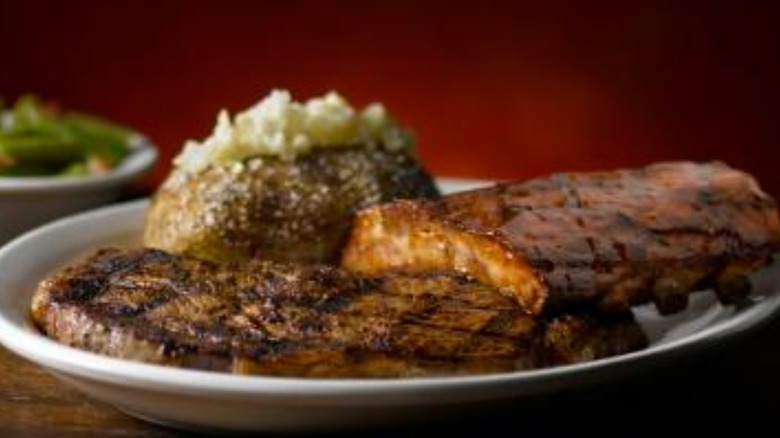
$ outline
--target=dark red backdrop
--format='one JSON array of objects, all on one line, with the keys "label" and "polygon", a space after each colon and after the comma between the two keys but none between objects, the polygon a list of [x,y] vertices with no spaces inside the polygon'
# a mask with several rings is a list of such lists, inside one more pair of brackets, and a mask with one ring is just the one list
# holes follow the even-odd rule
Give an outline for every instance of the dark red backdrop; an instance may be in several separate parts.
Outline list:
[{"label": "dark red backdrop", "polygon": [[207,135],[218,108],[240,109],[259,99],[272,87],[288,87],[301,98],[336,88],[358,104],[380,99],[405,122],[416,128],[422,157],[436,174],[483,177],[524,178],[547,171],[608,168],[666,159],[722,159],[755,173],[769,190],[780,195],[780,43],[780,17],[773,6],[720,5],[710,1],[699,6],[574,2],[532,6],[482,1],[461,5],[456,2],[280,2],[184,1],[120,3],[89,1],[48,5],[38,2],[2,3],[0,93],[11,99],[23,91],[34,91],[69,106],[104,114],[147,132],[163,149],[163,163],[145,184],[150,187],[164,177],[169,160],[186,138]]}]

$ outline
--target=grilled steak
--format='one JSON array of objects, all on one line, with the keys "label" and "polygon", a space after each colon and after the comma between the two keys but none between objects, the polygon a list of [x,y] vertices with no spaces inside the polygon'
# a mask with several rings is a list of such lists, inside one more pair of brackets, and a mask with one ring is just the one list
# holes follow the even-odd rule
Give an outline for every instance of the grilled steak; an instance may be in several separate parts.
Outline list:
[{"label": "grilled steak", "polygon": [[292,161],[271,157],[260,157],[230,166],[212,166],[198,174],[191,174],[181,169],[175,169],[155,194],[146,219],[144,242],[146,246],[214,261],[241,260],[257,257],[282,261],[338,263],[342,248],[348,236],[354,214],[357,210],[382,202],[403,198],[438,197],[438,192],[430,176],[414,158],[404,152],[393,152],[380,148],[346,147],[313,151]]},{"label": "grilled steak", "polygon": [[260,261],[222,265],[150,249],[126,250],[108,249],[42,282],[33,299],[32,318],[43,332],[65,344],[111,356],[177,366],[252,374],[321,377],[387,377],[499,372],[589,360],[639,349],[647,343],[641,330],[629,314],[620,316],[564,315],[535,318],[528,315],[512,300],[490,288],[459,277],[439,275],[360,278],[333,267],[294,265]]},{"label": "grilled steak", "polygon": [[644,168],[611,172],[558,174],[521,183],[513,183],[451,195],[436,201],[401,201],[364,210],[359,214],[342,261],[346,269],[374,276],[394,270],[416,273],[457,271],[497,288],[518,301],[530,314],[587,302],[597,302],[604,309],[621,312],[634,304],[654,300],[662,313],[672,313],[686,308],[689,291],[713,285],[723,303],[732,303],[746,296],[751,286],[745,275],[767,264],[780,245],[780,229],[775,201],[761,190],[751,176],[720,163],[699,164],[683,162],[655,164]]}]

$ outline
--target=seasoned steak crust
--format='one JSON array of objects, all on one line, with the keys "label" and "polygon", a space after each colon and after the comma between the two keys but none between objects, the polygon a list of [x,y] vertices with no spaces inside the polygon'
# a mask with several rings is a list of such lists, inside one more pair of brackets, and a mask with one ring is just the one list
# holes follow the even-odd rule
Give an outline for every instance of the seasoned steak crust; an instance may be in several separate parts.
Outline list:
[{"label": "seasoned steak crust", "polygon": [[534,318],[526,314],[516,302],[483,285],[459,277],[443,275],[409,276],[392,275],[385,278],[360,278],[333,267],[296,265],[259,261],[222,265],[149,249],[125,250],[105,249],[80,264],[68,268],[41,283],[32,302],[32,319],[45,334],[63,343],[109,356],[177,366],[249,374],[318,377],[388,377],[467,374],[509,371],[590,360],[640,349],[647,344],[643,333],[630,315],[604,317],[576,314]]},{"label": "seasoned steak crust", "polygon": [[434,272],[459,272],[495,287],[515,299],[531,314],[594,302],[606,310],[624,312],[629,306],[653,300],[662,313],[673,313],[686,308],[689,291],[713,286],[722,302],[728,304],[741,300],[751,289],[746,275],[766,265],[780,246],[780,229],[776,204],[749,175],[720,163],[673,162],[656,164],[645,168],[610,172],[557,174],[520,183],[511,183],[447,196],[434,201],[400,201],[363,210],[358,216],[342,260],[343,268],[370,276],[391,272],[425,273]]}]

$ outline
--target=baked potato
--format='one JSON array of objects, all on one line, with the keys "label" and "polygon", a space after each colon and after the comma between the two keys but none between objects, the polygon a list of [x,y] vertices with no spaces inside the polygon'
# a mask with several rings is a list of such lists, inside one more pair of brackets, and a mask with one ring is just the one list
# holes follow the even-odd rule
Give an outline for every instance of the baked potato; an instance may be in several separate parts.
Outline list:
[{"label": "baked potato", "polygon": [[364,207],[398,198],[437,197],[438,192],[432,179],[409,152],[359,146],[316,149],[290,160],[267,156],[255,157],[227,165],[213,165],[196,174],[175,168],[153,198],[147,217],[144,241],[146,246],[220,262],[260,257],[274,260],[304,262],[337,262],[343,245],[348,235],[354,213]]}]

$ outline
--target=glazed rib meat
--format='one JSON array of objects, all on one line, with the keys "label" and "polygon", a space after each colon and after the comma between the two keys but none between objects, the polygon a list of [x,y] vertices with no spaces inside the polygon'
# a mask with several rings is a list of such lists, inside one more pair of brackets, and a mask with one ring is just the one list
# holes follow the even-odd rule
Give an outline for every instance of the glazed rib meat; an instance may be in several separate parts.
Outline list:
[{"label": "glazed rib meat", "polygon": [[258,261],[241,264],[218,264],[150,249],[122,250],[108,248],[42,282],[33,299],[32,316],[41,331],[63,343],[110,356],[176,366],[251,374],[317,377],[393,377],[497,372],[584,361],[635,350],[647,345],[643,333],[630,315],[600,317],[583,313],[535,318],[528,315],[512,300],[490,288],[456,276],[437,275],[360,278],[333,267],[296,265]]},{"label": "glazed rib meat", "polygon": [[435,201],[400,201],[361,211],[343,256],[344,268],[372,276],[394,271],[419,273],[452,271],[464,273],[513,297],[531,314],[595,302],[603,309],[622,312],[633,305],[653,300],[663,314],[673,313],[686,308],[689,291],[713,286],[721,301],[728,304],[742,299],[751,289],[746,275],[766,265],[780,246],[777,205],[749,175],[720,163],[659,163],[640,169],[595,173],[566,173],[451,195]]}]

